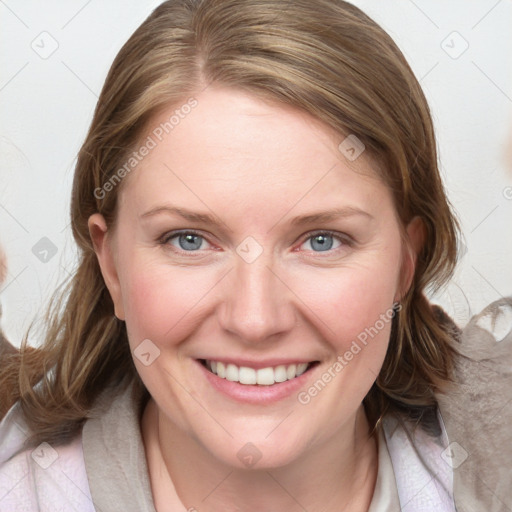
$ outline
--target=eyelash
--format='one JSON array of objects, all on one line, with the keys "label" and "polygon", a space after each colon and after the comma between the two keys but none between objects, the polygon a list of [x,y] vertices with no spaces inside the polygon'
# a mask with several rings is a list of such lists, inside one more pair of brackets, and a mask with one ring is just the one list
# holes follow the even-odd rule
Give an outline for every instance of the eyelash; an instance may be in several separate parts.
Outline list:
[{"label": "eyelash", "polygon": [[[319,235],[325,235],[330,236],[339,241],[342,245],[334,249],[330,249],[325,251],[308,251],[320,256],[324,253],[331,255],[344,247],[353,247],[354,241],[350,236],[333,231],[327,230],[317,230],[307,233],[302,239],[300,245],[302,245],[307,241]],[[171,240],[182,235],[194,235],[202,238],[208,243],[210,243],[204,235],[197,231],[193,230],[181,230],[165,233],[158,241],[163,246],[168,246],[170,241]],[[200,252],[202,250],[190,251],[186,251],[172,246],[172,250],[173,250],[180,254],[185,253],[191,255],[194,253]]]}]

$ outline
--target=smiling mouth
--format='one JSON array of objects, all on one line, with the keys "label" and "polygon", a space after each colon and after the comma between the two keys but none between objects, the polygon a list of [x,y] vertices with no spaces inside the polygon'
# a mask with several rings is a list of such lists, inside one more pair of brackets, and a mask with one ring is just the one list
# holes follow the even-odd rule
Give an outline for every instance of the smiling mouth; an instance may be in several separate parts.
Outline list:
[{"label": "smiling mouth", "polygon": [[285,365],[281,365],[256,369],[244,366],[240,367],[234,364],[226,364],[219,361],[209,360],[200,360],[201,364],[212,373],[223,379],[245,385],[253,385],[270,386],[292,380],[300,376],[310,370],[314,366],[318,364],[318,360],[308,363],[304,363]]}]

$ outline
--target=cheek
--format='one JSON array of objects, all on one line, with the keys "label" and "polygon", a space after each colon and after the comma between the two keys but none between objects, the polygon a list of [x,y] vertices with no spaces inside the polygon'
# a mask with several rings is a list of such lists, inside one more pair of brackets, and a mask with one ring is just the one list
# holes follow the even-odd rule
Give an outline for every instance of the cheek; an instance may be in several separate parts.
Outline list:
[{"label": "cheek", "polygon": [[[382,261],[380,265],[354,266],[311,275],[309,279],[296,279],[298,294],[317,319],[314,323],[339,354],[349,349],[353,340],[363,339],[370,328],[375,338],[386,342],[389,337],[390,319],[399,279],[399,271],[396,258],[392,265],[387,265]],[[376,326],[379,332],[378,337],[372,328]],[[382,325],[382,315],[386,316],[385,325]]]},{"label": "cheek", "polygon": [[154,263],[149,258],[142,261],[134,261],[129,264],[122,280],[122,289],[126,318],[126,322],[131,346],[147,338],[153,341],[158,345],[170,346],[187,336],[193,328],[193,319],[202,312],[207,297],[215,287],[216,279],[216,274],[210,270],[197,268],[193,269],[180,268]]},{"label": "cheek", "polygon": [[323,429],[323,435],[334,432],[350,413],[354,413],[364,399],[381,370],[388,347],[394,312],[393,307],[399,272],[396,267],[383,265],[378,272],[375,267],[360,267],[346,268],[316,278],[313,286],[302,286],[301,292],[311,306],[310,318],[319,332],[330,355],[329,360],[316,380],[300,391],[297,397],[299,403],[314,410],[314,415],[320,418],[329,417],[336,420]]}]

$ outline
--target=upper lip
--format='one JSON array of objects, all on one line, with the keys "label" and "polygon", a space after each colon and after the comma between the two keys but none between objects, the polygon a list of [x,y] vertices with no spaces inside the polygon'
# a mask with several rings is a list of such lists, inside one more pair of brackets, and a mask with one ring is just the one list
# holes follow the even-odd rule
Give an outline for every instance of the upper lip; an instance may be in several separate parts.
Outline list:
[{"label": "upper lip", "polygon": [[294,364],[307,364],[317,361],[313,359],[295,358],[276,358],[261,360],[252,360],[241,358],[231,358],[217,357],[207,357],[199,359],[204,360],[220,362],[224,363],[225,365],[230,364],[240,367],[247,367],[255,369],[268,368],[266,367],[288,366]]}]

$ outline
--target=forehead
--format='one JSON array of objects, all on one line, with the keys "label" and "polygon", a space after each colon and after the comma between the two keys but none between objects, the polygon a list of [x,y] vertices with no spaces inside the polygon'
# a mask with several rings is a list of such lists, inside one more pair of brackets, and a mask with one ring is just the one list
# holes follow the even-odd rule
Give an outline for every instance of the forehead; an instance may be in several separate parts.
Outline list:
[{"label": "forehead", "polygon": [[169,106],[152,118],[142,139],[152,146],[123,185],[122,199],[143,207],[149,203],[171,199],[185,199],[203,207],[210,202],[242,207],[247,212],[261,210],[262,206],[283,210],[294,202],[305,208],[349,200],[355,206],[370,205],[377,206],[384,201],[390,201],[389,192],[377,175],[375,162],[364,153],[354,160],[347,158],[346,145],[340,149],[340,143],[346,138],[308,115],[286,106],[265,101],[241,91],[210,87],[194,98],[194,107],[188,108],[182,107],[193,102]]}]

